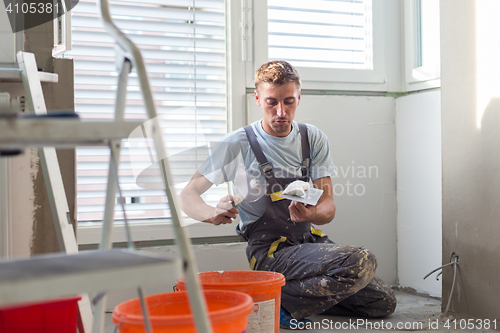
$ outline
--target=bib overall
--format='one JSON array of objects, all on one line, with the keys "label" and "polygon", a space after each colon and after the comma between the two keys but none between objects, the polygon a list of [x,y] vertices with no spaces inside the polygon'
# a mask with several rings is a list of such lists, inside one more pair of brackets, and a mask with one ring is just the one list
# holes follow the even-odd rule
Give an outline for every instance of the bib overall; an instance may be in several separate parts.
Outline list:
[{"label": "bib overall", "polygon": [[265,157],[253,129],[249,125],[244,128],[252,150],[260,166],[261,172],[266,178],[266,204],[265,211],[259,219],[246,227],[242,235],[248,241],[247,254],[251,269],[280,272],[286,277],[286,284],[282,289],[282,305],[294,318],[299,319],[319,313],[371,317],[386,316],[394,311],[396,304],[392,289],[386,285],[374,274],[377,263],[374,255],[364,248],[339,245],[334,243],[318,229],[314,229],[309,222],[291,222],[289,210],[290,200],[279,198],[279,194],[292,182],[296,180],[309,181],[310,149],[306,125],[299,123],[302,149],[302,176],[297,178],[275,178],[273,166]]}]

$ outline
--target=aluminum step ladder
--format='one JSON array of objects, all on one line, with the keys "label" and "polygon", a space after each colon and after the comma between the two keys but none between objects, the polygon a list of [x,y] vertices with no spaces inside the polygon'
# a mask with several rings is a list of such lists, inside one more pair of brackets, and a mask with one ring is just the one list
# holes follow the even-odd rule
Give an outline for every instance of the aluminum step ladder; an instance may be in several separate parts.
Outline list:
[{"label": "aluminum step ladder", "polygon": [[[125,263],[130,271],[137,271],[138,276],[132,284],[140,285],[149,281],[138,271],[155,271],[153,276],[162,277],[176,262],[165,258],[156,258],[134,251],[129,233],[129,251],[110,250],[116,193],[120,191],[118,180],[118,169],[121,139],[129,135],[123,131],[143,123],[127,124],[123,120],[128,76],[133,65],[136,69],[149,120],[153,120],[153,127],[150,133],[158,156],[166,156],[164,144],[160,129],[143,59],[138,49],[113,23],[109,14],[108,0],[100,0],[101,17],[107,29],[116,40],[121,51],[119,55],[120,62],[115,119],[112,124],[120,135],[109,135],[109,129],[105,132],[96,124],[95,128],[76,119],[68,120],[45,118],[22,119],[0,120],[0,128],[14,128],[0,133],[0,146],[41,146],[39,154],[59,243],[64,255],[42,255],[23,260],[0,262],[0,271],[7,272],[0,276],[0,297],[10,304],[26,301],[61,296],[67,293],[107,290],[117,285],[115,278],[124,270],[122,266],[103,269],[103,264],[114,260]],[[88,145],[91,141],[95,144],[109,144],[111,153],[105,210],[99,250],[87,253],[79,253],[73,229],[68,218],[69,211],[54,146],[67,146]],[[206,303],[201,291],[194,254],[177,204],[178,200],[174,188],[168,185],[173,183],[168,161],[165,157],[159,162],[181,257],[180,268],[187,281],[189,298],[198,332],[203,333],[212,332],[208,316]],[[47,114],[34,54],[19,51],[18,59],[29,110],[40,116]],[[93,316],[89,298],[84,293],[79,305],[79,332],[103,332],[106,295],[101,292],[96,299]],[[43,274],[47,288],[45,293],[33,293],[36,288],[36,274]],[[151,326],[149,322],[141,288],[137,289],[142,302],[146,330],[151,333]],[[57,288],[58,281],[74,288]],[[43,266],[56,267],[51,273],[43,270]],[[10,292],[9,286],[15,285],[18,292]],[[91,275],[93,283],[82,284]],[[62,132],[55,132],[52,128],[59,128]],[[70,263],[81,263],[77,267]],[[29,129],[39,128],[31,133]],[[19,135],[18,129],[24,131]]]},{"label": "aluminum step ladder", "polygon": [[[116,115],[122,117],[124,108],[127,82],[127,77],[131,69],[132,64],[136,69],[148,118],[154,122],[154,126],[157,130],[153,129],[149,132],[153,140],[157,156],[164,157],[159,164],[169,205],[177,241],[182,259],[182,267],[187,283],[189,299],[196,326],[199,333],[212,333],[206,302],[203,296],[197,272],[197,265],[186,228],[184,228],[183,218],[178,208],[179,207],[177,195],[173,186],[173,178],[171,173],[161,132],[157,119],[157,114],[144,62],[138,47],[113,23],[110,13],[108,0],[99,0],[98,5],[100,16],[105,28],[117,43],[118,58],[122,58],[118,87]],[[110,243],[110,229],[112,217],[110,213],[109,217],[105,215],[101,244],[101,248],[107,248]],[[108,200],[116,191],[118,184],[108,183],[106,206],[106,213],[110,212],[115,206]],[[105,299],[100,303],[103,310],[96,313],[103,314]],[[112,144],[112,153],[119,154],[119,148],[114,149]],[[116,155],[112,160],[117,161]],[[96,318],[95,322],[100,322]]]}]

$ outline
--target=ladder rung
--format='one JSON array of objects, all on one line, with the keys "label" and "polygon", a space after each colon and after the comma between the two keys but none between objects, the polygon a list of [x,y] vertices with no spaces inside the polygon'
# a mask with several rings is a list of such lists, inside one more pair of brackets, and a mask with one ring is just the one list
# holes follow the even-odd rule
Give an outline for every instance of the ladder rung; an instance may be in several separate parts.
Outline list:
[{"label": "ladder rung", "polygon": [[[21,68],[0,67],[0,82],[22,82],[21,72]],[[45,72],[38,72],[39,78],[41,82],[45,82],[58,83],[58,74]]]},{"label": "ladder rung", "polygon": [[145,122],[131,121],[102,122],[88,121],[82,121],[78,119],[56,118],[0,118],[0,148],[45,147],[43,146],[64,147],[73,147],[79,145],[85,146],[108,145],[109,140],[120,140],[129,137],[132,131],[143,124]]},{"label": "ladder rung", "polygon": [[179,260],[173,259],[144,251],[137,251],[112,249],[112,250],[89,251],[72,254],[51,254],[34,256],[30,258],[12,261],[0,261],[0,306],[53,298],[79,294],[83,292],[96,292],[111,289],[165,282],[165,277],[174,274],[179,276],[180,268]]}]

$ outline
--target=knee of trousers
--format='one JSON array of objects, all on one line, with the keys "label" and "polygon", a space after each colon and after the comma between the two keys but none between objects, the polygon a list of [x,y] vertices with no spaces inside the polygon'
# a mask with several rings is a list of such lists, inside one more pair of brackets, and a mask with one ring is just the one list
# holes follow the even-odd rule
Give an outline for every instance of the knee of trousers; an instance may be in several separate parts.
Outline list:
[{"label": "knee of trousers", "polygon": [[381,300],[377,301],[377,305],[376,310],[369,314],[369,317],[374,318],[378,318],[385,317],[391,315],[395,311],[397,304],[397,300],[392,289],[390,289],[390,292],[385,294],[383,298]]},{"label": "knee of trousers", "polygon": [[387,308],[386,316],[391,314],[394,313],[395,310],[397,305],[397,301],[395,297],[394,293],[390,293],[392,294],[386,296]]},{"label": "knee of trousers", "polygon": [[378,263],[376,257],[373,253],[368,250],[364,248],[358,248],[346,261],[345,265],[347,269],[348,274],[355,280],[355,289],[359,290],[365,287],[371,280],[375,274],[375,271]]}]

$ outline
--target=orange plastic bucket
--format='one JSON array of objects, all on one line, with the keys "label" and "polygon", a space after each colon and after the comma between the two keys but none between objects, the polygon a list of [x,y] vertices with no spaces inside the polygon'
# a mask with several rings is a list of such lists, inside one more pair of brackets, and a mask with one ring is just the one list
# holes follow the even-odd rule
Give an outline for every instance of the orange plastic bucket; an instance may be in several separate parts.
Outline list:
[{"label": "orange plastic bucket", "polygon": [[[248,331],[253,332],[255,331],[265,333],[279,332],[279,317],[281,301],[281,287],[285,285],[285,277],[280,273],[264,271],[222,271],[218,272],[205,272],[199,273],[200,283],[205,290],[228,290],[244,292],[252,297],[254,304],[254,309],[252,314],[248,318]],[[185,280],[181,279],[176,284],[176,290],[186,290]]]},{"label": "orange plastic bucket", "polygon": [[[240,292],[218,290],[218,291],[208,290],[204,292],[207,303],[209,315],[214,333],[239,333],[246,332],[248,315],[253,312],[253,303],[250,296]],[[152,295],[145,297],[150,315],[150,319],[154,333],[174,332],[179,333],[196,333],[197,331],[190,308],[187,292],[174,292]],[[126,333],[145,332],[140,300],[137,298],[122,303],[116,306],[113,312],[113,321],[119,328],[119,333]]]}]

